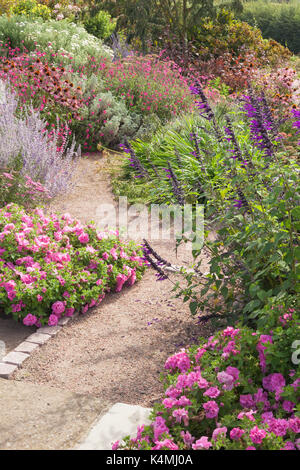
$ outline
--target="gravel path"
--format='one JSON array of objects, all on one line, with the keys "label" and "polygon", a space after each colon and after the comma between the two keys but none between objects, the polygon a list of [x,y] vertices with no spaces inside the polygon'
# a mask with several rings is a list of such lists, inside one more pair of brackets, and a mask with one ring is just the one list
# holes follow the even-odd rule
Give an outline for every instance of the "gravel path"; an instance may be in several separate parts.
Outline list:
[{"label": "gravel path", "polygon": [[[209,333],[209,327],[199,327],[196,319],[191,318],[188,305],[183,303],[181,299],[173,299],[172,284],[168,281],[158,282],[150,269],[139,283],[118,293],[108,295],[99,307],[89,310],[85,316],[81,315],[68,324],[58,335],[31,355],[22,368],[15,374],[14,379],[39,384],[46,384],[74,392],[91,394],[111,403],[118,402],[150,406],[161,397],[162,387],[159,381],[159,376],[166,358],[180,348]],[[72,191],[52,204],[52,208],[61,212],[67,212],[85,222],[93,219],[97,224],[97,206],[99,202],[114,203],[109,181],[107,166],[111,162],[97,154],[82,159],[77,170],[77,183]],[[182,265],[190,262],[190,253],[184,248],[179,250],[178,257],[174,254],[175,243],[168,241],[159,241],[152,244],[159,253],[174,264]],[[101,172],[95,173],[95,161],[101,168]],[[170,274],[173,281],[177,280],[176,274]]]}]

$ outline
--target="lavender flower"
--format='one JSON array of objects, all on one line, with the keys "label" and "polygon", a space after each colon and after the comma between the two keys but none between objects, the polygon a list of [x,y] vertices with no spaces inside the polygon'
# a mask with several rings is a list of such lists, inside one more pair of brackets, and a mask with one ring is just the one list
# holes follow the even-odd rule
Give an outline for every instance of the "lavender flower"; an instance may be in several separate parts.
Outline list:
[{"label": "lavender flower", "polygon": [[214,114],[203,91],[200,83],[196,81],[196,85],[192,86],[190,86],[190,90],[192,94],[200,96],[201,100],[202,101],[196,101],[197,108],[200,110],[200,115],[204,117],[209,120],[213,120],[214,116]]},{"label": "lavender flower", "polygon": [[197,108],[200,110],[200,116],[201,116],[207,119],[212,122],[215,133],[216,136],[219,142],[222,142],[223,140],[219,127],[217,124],[214,113],[208,102],[208,101],[203,91],[200,83],[196,81],[196,85],[192,86],[190,86],[190,90],[192,94],[199,95],[201,99],[201,101],[196,101]]},{"label": "lavender flower", "polygon": [[234,200],[235,202],[234,207],[235,207],[239,208],[237,209],[244,208],[246,212],[250,213],[252,212],[249,204],[243,192],[240,188],[237,188],[237,191],[239,198]]},{"label": "lavender flower", "polygon": [[0,108],[0,166],[5,167],[13,166],[16,158],[20,158],[22,165],[21,173],[28,176],[35,181],[40,181],[52,197],[60,192],[64,191],[70,187],[72,178],[78,158],[81,154],[80,146],[75,150],[76,144],[74,140],[69,148],[68,145],[68,137],[69,129],[65,126],[64,130],[59,129],[59,121],[56,129],[54,129],[50,132],[46,131],[46,123],[40,116],[39,112],[30,107],[24,111],[22,117],[17,117],[18,105],[18,101],[16,95],[5,88],[1,95]]},{"label": "lavender flower", "polygon": [[180,153],[179,153],[178,149],[174,148],[174,152],[177,158],[177,164],[180,169],[181,167],[182,169],[183,165]]},{"label": "lavender flower", "polygon": [[190,132],[190,137],[195,147],[195,151],[192,152],[192,154],[199,162],[201,159],[199,143],[198,135],[194,132],[192,132],[191,134]]}]

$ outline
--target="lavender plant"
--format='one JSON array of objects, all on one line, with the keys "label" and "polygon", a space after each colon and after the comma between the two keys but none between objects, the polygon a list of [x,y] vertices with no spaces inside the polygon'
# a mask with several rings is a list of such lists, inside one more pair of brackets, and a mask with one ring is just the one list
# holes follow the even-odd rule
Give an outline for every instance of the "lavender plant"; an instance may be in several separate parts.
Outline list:
[{"label": "lavender plant", "polygon": [[35,181],[40,181],[52,197],[70,186],[72,177],[78,158],[82,154],[79,146],[76,150],[76,143],[74,139],[69,146],[69,130],[67,126],[61,127],[58,121],[56,129],[55,126],[52,131],[46,131],[46,123],[40,116],[38,111],[34,111],[32,107],[24,110],[20,116],[17,97],[5,87],[2,92],[2,97],[0,101],[0,167],[7,168],[14,168],[17,158],[20,165],[20,174],[27,175]]}]

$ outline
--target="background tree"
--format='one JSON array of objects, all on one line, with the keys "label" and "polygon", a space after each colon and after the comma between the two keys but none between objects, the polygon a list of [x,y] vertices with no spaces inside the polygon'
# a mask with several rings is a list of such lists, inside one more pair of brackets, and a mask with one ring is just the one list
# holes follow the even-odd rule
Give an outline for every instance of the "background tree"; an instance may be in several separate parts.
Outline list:
[{"label": "background tree", "polygon": [[100,8],[109,11],[111,15],[117,19],[117,30],[127,30],[129,42],[133,36],[140,38],[143,50],[147,49],[147,42],[157,40],[158,36],[167,28],[181,40],[186,43],[190,36],[205,18],[214,18],[219,8],[225,7],[232,10],[241,11],[242,7],[242,0],[234,0],[217,2],[213,0],[114,0],[95,0],[95,4]]}]

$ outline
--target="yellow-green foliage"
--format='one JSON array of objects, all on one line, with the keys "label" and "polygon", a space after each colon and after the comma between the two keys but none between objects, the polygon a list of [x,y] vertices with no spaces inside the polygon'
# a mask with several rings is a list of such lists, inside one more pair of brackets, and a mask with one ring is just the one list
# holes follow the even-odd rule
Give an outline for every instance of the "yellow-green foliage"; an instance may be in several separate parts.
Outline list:
[{"label": "yellow-green foliage", "polygon": [[38,17],[42,17],[44,19],[49,19],[51,16],[51,10],[45,5],[40,4],[35,0],[18,0],[10,7],[10,13],[16,15],[22,15],[34,18]]},{"label": "yellow-green foliage", "polygon": [[15,2],[15,0],[1,0],[0,5],[0,13],[1,15],[9,12],[10,9]]}]

